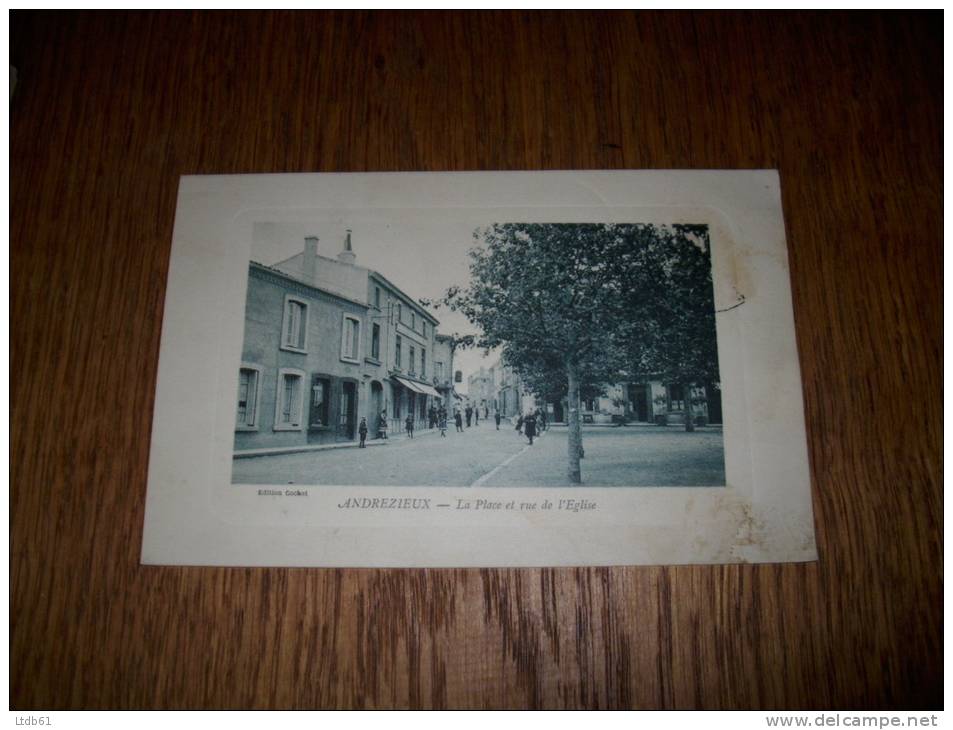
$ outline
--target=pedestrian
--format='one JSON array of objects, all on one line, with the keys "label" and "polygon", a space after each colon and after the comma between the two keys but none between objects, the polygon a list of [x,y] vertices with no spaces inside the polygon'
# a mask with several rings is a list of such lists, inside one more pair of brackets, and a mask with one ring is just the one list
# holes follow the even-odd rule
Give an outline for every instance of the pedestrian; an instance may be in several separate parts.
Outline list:
[{"label": "pedestrian", "polygon": [[535,414],[531,411],[526,417],[524,421],[524,431],[529,440],[529,444],[532,446],[534,437],[536,434],[536,426],[537,420]]},{"label": "pedestrian", "polygon": [[484,409],[484,415],[486,420],[490,419],[489,418],[489,411],[488,406],[485,406]]},{"label": "pedestrian", "polygon": [[368,429],[366,418],[362,417],[359,426],[358,430],[360,438],[360,448],[365,448]]},{"label": "pedestrian", "polygon": [[461,413],[458,408],[455,413],[454,419],[457,432],[463,432],[463,419]]},{"label": "pedestrian", "polygon": [[501,416],[500,412],[497,409],[495,412],[495,418],[496,430],[500,430]]},{"label": "pedestrian", "polygon": [[474,413],[475,421],[474,425],[477,426],[479,425],[479,407],[474,408]]},{"label": "pedestrian", "polygon": [[466,426],[468,429],[471,425],[473,411],[472,407],[468,405],[465,410]]},{"label": "pedestrian", "polygon": [[515,428],[516,432],[522,432],[524,422],[524,418],[522,414],[520,414],[517,420]]},{"label": "pedestrian", "polygon": [[414,439],[414,419],[412,414],[408,414],[405,421],[405,429],[407,433],[409,438]]},{"label": "pedestrian", "polygon": [[439,423],[440,433],[441,437],[446,437],[447,422],[446,413],[442,412],[439,419]]},{"label": "pedestrian", "polygon": [[547,413],[545,409],[540,411],[539,419],[540,431],[542,432],[547,430],[548,424],[548,420]]},{"label": "pedestrian", "polygon": [[379,419],[378,434],[378,438],[386,440],[388,437],[387,433],[388,427],[388,423],[387,412],[386,407],[381,413]]}]

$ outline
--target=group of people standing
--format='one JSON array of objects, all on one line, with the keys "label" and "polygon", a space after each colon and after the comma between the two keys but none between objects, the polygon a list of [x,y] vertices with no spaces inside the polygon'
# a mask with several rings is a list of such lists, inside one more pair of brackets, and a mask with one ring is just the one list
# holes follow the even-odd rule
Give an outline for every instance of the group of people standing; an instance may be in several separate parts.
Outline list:
[{"label": "group of people standing", "polygon": [[[518,417],[515,430],[528,438],[529,444],[533,444],[535,437],[541,432],[547,430],[547,416],[545,410],[538,409]],[[481,408],[469,404],[463,409],[455,408],[453,416],[456,432],[464,433],[464,419],[467,428],[479,424]],[[428,412],[428,425],[430,429],[439,428],[442,437],[445,437],[448,423],[448,412],[444,404],[437,406],[431,406]],[[386,408],[380,413],[377,438],[388,439],[388,417]],[[405,432],[408,438],[414,438],[415,422],[413,413],[409,413],[404,421]],[[365,448],[368,431],[367,420],[362,417],[359,426],[360,448]],[[498,410],[494,412],[496,430],[499,430],[502,418]],[[482,410],[485,421],[489,419],[489,408],[484,406]]]}]

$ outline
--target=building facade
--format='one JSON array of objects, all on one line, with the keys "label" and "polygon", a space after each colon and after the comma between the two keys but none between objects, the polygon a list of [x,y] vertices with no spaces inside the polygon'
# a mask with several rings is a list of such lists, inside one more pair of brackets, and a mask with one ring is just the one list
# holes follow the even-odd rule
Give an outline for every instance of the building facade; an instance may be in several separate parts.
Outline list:
[{"label": "building facade", "polygon": [[[379,272],[357,265],[349,230],[336,259],[318,254],[318,238],[307,237],[302,252],[272,266],[250,262],[245,329],[236,416],[235,451],[292,448],[355,440],[361,418],[366,418],[370,439],[378,436],[385,421],[389,433],[404,431],[408,414],[418,428],[429,427],[431,410],[445,403],[452,386],[440,391],[434,385],[445,382],[452,371],[452,350],[436,334],[438,321],[409,295]],[[274,410],[274,423],[265,417]]]},{"label": "building facade", "polygon": [[440,393],[442,404],[448,415],[452,416],[456,404],[460,401],[460,397],[455,392],[453,382],[454,348],[452,336],[447,335],[435,334],[433,351],[434,355],[433,386]]},{"label": "building facade", "polygon": [[274,269],[252,262],[249,266],[245,326],[236,410],[235,450],[296,447],[354,440],[361,410],[362,367],[360,359],[359,338],[366,321],[368,309],[365,304],[311,286]]},{"label": "building facade", "polygon": [[[581,400],[580,413],[583,423],[603,424],[620,423],[650,423],[659,425],[678,424],[684,425],[689,409],[696,425],[717,424],[722,423],[720,391],[717,383],[688,388],[680,384],[666,384],[659,378],[649,378],[606,386],[604,396]],[[566,399],[552,403],[544,403],[526,389],[518,373],[498,360],[490,369],[494,376],[495,398],[502,416],[508,418],[539,409],[545,409],[551,423],[563,423],[567,421],[568,403]],[[686,390],[690,391],[688,400],[685,396]]]},{"label": "building facade", "polygon": [[475,408],[479,408],[482,415],[488,412],[494,412],[497,408],[497,403],[495,381],[495,369],[482,367],[475,373],[471,374],[468,378],[468,398],[471,405]]}]

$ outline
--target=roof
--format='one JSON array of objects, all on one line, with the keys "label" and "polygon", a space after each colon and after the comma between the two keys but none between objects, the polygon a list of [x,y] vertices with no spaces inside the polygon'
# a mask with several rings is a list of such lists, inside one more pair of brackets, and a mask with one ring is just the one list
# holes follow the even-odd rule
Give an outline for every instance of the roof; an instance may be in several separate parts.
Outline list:
[{"label": "roof", "polygon": [[[320,254],[316,254],[316,258],[353,267],[367,272],[369,276],[377,278],[388,287],[394,290],[413,306],[419,309],[422,314],[431,321],[434,326],[439,325],[439,320],[430,313],[427,309],[400,287],[395,284],[378,271],[369,268],[356,263],[345,263],[331,257]],[[304,252],[299,252],[287,258],[277,262],[269,268],[290,264],[298,259],[303,259]]]},{"label": "roof", "polygon": [[307,281],[294,276],[286,272],[258,262],[249,260],[249,267],[260,269],[270,274],[290,281],[330,297],[359,306],[366,309],[370,306],[365,302],[353,299],[317,286]]}]

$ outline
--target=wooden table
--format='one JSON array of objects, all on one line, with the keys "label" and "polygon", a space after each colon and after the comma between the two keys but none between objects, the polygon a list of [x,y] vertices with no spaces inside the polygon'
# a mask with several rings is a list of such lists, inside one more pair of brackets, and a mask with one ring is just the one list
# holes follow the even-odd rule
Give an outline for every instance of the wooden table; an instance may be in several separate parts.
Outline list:
[{"label": "wooden table", "polygon": [[[83,14],[14,12],[11,20],[12,60],[20,72],[11,112],[11,705],[29,708],[449,707],[908,708],[941,706],[941,224],[942,16],[938,14]],[[536,570],[334,570],[146,568],[139,560],[157,357],[178,179],[181,174],[316,171],[755,167],[780,169],[805,398],[820,560],[815,564]]]}]

